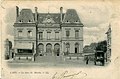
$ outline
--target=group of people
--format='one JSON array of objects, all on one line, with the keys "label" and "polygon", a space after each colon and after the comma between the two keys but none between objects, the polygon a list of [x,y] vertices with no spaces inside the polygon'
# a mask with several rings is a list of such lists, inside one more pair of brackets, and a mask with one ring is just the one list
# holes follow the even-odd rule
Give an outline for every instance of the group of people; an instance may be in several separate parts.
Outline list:
[{"label": "group of people", "polygon": [[[94,58],[93,57],[93,61],[95,64],[95,66],[97,61],[98,63],[99,61],[100,65],[104,65],[104,59],[101,55],[100,57]],[[91,57],[90,56],[86,56],[85,59],[86,66],[88,63],[89,65],[89,61],[91,60]]]}]

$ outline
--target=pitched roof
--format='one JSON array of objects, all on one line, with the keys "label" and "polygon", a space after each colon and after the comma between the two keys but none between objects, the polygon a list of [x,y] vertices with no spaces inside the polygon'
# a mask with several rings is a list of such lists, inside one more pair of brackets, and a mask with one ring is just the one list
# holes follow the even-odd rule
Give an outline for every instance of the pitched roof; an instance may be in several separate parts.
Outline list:
[{"label": "pitched roof", "polygon": [[[61,14],[59,13],[38,13],[38,23],[57,23],[57,24],[61,23]],[[78,27],[80,23],[82,27],[83,25],[80,20],[78,15],[75,9],[68,9],[67,12],[62,14],[63,24],[68,24],[69,25],[70,24],[71,26],[72,23],[78,25]],[[17,17],[16,22],[20,22],[24,23],[35,22],[35,13],[33,13],[31,9],[22,9],[19,16]]]},{"label": "pitched roof", "polygon": [[111,27],[109,27],[109,28],[105,34],[111,33]]},{"label": "pitched roof", "polygon": [[[60,17],[61,19],[60,14],[61,13],[39,13],[38,16],[38,23],[60,23]],[[64,14],[63,15],[64,17]]]},{"label": "pitched roof", "polygon": [[67,11],[64,17],[63,22],[64,23],[81,23],[78,15],[75,9],[67,9]]},{"label": "pitched roof", "polygon": [[[38,23],[60,23],[60,17],[61,19],[60,13],[38,13]],[[34,22],[35,17],[35,13],[32,13],[31,9],[22,9],[19,16],[17,17],[16,22],[28,23],[29,22]],[[63,12],[63,16],[64,18],[64,14]]]},{"label": "pitched roof", "polygon": [[93,47],[87,45],[87,46],[84,47],[83,50],[84,53],[95,53],[95,50],[91,48]]},{"label": "pitched roof", "polygon": [[20,22],[25,23],[30,22],[34,22],[34,17],[32,12],[31,9],[22,9],[19,16],[17,17],[16,22]]}]

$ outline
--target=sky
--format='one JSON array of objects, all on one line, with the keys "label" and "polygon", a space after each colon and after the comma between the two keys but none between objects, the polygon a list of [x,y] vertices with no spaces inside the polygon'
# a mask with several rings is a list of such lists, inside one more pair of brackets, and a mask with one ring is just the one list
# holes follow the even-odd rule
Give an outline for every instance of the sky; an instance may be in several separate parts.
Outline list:
[{"label": "sky", "polygon": [[34,13],[34,7],[38,7],[38,12],[41,13],[47,13],[45,12],[53,13],[60,12],[60,8],[62,5],[63,9],[63,12],[67,12],[65,11],[70,8],[72,9],[76,9],[77,12],[79,16],[81,21],[84,25],[83,30],[84,30],[83,34],[84,38],[84,46],[87,45],[88,45],[94,42],[97,42],[108,39],[106,38],[106,34],[105,33],[107,32],[109,24],[111,23],[111,17],[113,17],[113,8],[111,4],[111,3],[107,2],[109,3],[102,2],[96,3],[95,2],[91,3],[81,2],[82,3],[72,2],[72,1],[68,3],[67,1],[65,2],[54,2],[54,3],[50,1],[45,1],[47,2],[42,2],[38,4],[38,3],[33,4],[25,3],[20,3],[15,4],[10,7],[5,7],[6,11],[6,19],[4,20],[6,24],[7,29],[6,30],[7,36],[12,42],[14,38],[14,29],[13,25],[15,21],[16,17],[16,11],[15,6],[17,5],[20,9],[20,10],[24,8],[28,8],[32,10]]}]

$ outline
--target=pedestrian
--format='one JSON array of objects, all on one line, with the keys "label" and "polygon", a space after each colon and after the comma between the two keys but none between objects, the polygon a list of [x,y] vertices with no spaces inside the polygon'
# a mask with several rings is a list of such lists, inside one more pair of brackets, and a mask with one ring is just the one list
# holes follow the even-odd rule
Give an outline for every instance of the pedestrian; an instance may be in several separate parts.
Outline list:
[{"label": "pedestrian", "polygon": [[89,60],[88,55],[86,58],[86,64],[88,64]]}]

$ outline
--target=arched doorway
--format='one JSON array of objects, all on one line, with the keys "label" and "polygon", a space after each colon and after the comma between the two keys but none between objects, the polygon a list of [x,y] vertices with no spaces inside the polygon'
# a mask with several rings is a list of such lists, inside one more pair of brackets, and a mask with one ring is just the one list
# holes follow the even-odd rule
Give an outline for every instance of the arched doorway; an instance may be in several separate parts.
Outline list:
[{"label": "arched doorway", "polygon": [[79,43],[75,43],[75,53],[79,53]]},{"label": "arched doorway", "polygon": [[52,53],[52,44],[48,43],[46,46],[46,53]]},{"label": "arched doorway", "polygon": [[68,43],[66,43],[66,50],[65,55],[68,55],[70,52],[70,44]]},{"label": "arched doorway", "polygon": [[38,46],[38,53],[41,57],[43,55],[44,47],[44,46],[41,42]]},{"label": "arched doorway", "polygon": [[54,54],[55,56],[59,56],[60,52],[60,46],[57,42],[54,46]]}]

